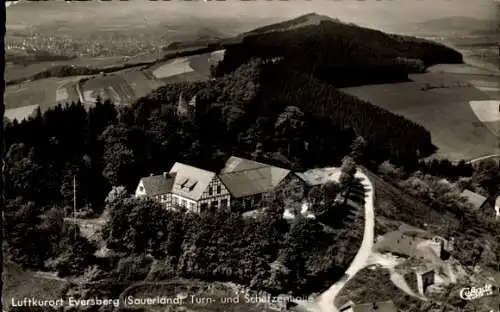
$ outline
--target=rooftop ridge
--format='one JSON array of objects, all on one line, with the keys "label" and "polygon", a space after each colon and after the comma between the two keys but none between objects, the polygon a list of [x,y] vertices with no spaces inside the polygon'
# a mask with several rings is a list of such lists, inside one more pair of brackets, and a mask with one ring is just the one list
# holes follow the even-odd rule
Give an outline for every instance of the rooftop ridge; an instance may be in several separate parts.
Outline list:
[{"label": "rooftop ridge", "polygon": [[215,172],[204,169],[197,167],[189,165],[184,163],[178,162],[177,161],[172,168],[176,165],[175,164],[178,164],[188,167],[201,171],[212,174],[217,175]]}]

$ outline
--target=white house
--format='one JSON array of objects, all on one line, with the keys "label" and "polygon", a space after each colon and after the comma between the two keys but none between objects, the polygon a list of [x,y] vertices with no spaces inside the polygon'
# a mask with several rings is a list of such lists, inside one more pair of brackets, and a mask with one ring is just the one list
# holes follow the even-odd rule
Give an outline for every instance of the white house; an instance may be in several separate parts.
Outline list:
[{"label": "white house", "polygon": [[219,178],[215,173],[177,162],[168,173],[164,173],[161,175],[153,175],[149,177],[145,177],[140,180],[135,193],[135,197],[147,196],[155,199],[165,204],[167,208],[183,207],[194,212],[201,212],[209,209],[214,210],[219,209],[227,209],[230,204],[230,194]]}]

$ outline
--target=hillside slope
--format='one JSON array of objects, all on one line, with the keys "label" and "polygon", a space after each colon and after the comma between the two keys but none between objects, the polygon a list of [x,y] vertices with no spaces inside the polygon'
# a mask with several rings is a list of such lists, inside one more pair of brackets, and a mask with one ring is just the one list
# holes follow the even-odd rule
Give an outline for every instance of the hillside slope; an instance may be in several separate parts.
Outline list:
[{"label": "hillside slope", "polygon": [[304,72],[312,73],[317,77],[332,83],[336,86],[348,86],[372,83],[379,83],[399,81],[407,81],[407,73],[422,72],[425,67],[439,63],[462,63],[462,56],[459,52],[439,44],[427,40],[404,36],[388,34],[383,32],[337,21],[317,14],[308,14],[291,20],[259,28],[243,35],[239,43],[228,44],[224,61],[219,65],[218,74],[222,75],[232,71],[252,58],[260,58],[264,59],[281,58],[288,67]]}]

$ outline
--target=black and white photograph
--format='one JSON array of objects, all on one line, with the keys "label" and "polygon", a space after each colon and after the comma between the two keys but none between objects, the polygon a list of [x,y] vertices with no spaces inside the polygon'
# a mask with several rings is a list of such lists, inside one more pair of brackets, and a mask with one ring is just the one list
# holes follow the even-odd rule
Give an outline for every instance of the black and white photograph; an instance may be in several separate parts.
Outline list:
[{"label": "black and white photograph", "polygon": [[500,0],[111,0],[67,1],[59,0],[5,1],[4,80],[0,151],[2,227],[2,312],[500,312]]}]

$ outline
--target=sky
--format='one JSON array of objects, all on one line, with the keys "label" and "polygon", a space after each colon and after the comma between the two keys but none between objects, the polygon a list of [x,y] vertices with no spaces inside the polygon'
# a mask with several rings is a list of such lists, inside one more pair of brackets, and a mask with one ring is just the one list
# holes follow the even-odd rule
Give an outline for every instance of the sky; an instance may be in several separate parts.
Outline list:
[{"label": "sky", "polygon": [[[493,0],[309,0],[273,1],[259,0],[250,1],[230,0],[219,2],[214,1],[208,2],[201,1],[191,2],[182,1],[156,2],[144,0],[130,0],[126,2],[115,0],[103,3],[94,0],[83,3],[64,3],[64,1],[40,2],[27,2],[11,5],[7,11],[7,26],[21,23],[44,24],[55,22],[70,23],[74,21],[89,21],[102,16],[103,20],[121,19],[130,18],[131,21],[138,16],[143,16],[152,22],[161,20],[172,19],[202,18],[207,19],[228,18],[246,20],[270,19],[283,20],[304,14],[314,12],[338,18],[346,22],[351,22],[365,26],[386,29],[398,24],[423,22],[427,20],[453,16],[464,16],[495,20],[500,20],[499,5]],[[38,15],[33,18],[34,11]]]}]

